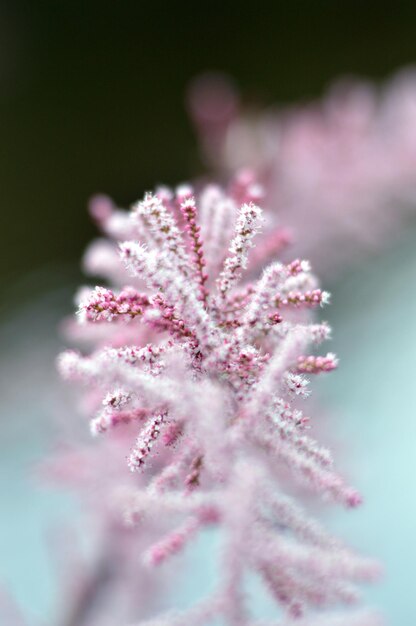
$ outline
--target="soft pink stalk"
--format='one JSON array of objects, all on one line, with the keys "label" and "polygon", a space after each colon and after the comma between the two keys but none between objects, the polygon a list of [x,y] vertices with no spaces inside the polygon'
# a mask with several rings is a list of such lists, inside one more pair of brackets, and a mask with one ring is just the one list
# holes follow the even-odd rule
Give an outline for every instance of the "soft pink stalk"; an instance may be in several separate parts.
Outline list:
[{"label": "soft pink stalk", "polygon": [[[300,407],[310,393],[307,375],[330,371],[338,365],[335,355],[307,356],[331,335],[328,324],[313,320],[314,309],[327,304],[330,296],[322,290],[307,261],[297,259],[287,264],[274,260],[257,279],[250,254],[264,219],[260,206],[261,190],[249,175],[232,188],[231,195],[213,184],[197,193],[186,184],[173,191],[164,187],[135,204],[129,216],[119,216],[129,239],[118,243],[125,269],[112,290],[100,288],[82,293],[79,321],[87,333],[97,326],[108,326],[107,341],[98,340],[89,356],[69,350],[60,357],[59,365],[64,377],[88,383],[88,403],[92,414],[91,429],[94,434],[109,432],[96,445],[118,443],[114,451],[133,473],[134,482],[122,486],[109,479],[105,500],[113,501],[117,515],[132,528],[140,528],[142,565],[159,565],[162,573],[165,560],[177,558],[203,526],[214,524],[223,540],[223,561],[217,587],[207,599],[183,614],[169,614],[146,623],[166,626],[208,624],[215,616],[230,626],[253,626],[259,624],[244,594],[245,572],[257,572],[287,618],[274,624],[314,623],[316,612],[322,612],[322,622],[332,626],[342,622],[347,606],[357,599],[356,585],[374,578],[378,567],[358,556],[325,532],[294,500],[303,496],[335,502],[350,508],[360,505],[361,497],[336,471],[330,452],[306,432],[311,420]],[[94,208],[105,230],[114,211],[105,203]],[[351,618],[351,624],[370,626],[372,618]],[[341,610],[331,618],[326,610],[333,605]],[[243,282],[245,270],[251,280]]]}]

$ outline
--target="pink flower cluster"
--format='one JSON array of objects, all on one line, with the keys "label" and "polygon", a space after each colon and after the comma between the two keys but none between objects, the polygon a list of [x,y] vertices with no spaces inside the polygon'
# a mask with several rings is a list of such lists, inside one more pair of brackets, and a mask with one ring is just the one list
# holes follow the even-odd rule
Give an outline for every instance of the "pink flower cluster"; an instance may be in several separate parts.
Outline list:
[{"label": "pink flower cluster", "polygon": [[335,84],[322,100],[289,107],[250,108],[243,105],[231,82],[220,76],[203,76],[192,85],[188,99],[191,116],[195,124],[202,150],[211,167],[227,176],[244,167],[243,176],[250,176],[248,168],[261,178],[266,192],[265,204],[270,224],[270,233],[282,221],[293,234],[292,253],[310,258],[321,273],[331,274],[344,269],[357,259],[357,253],[368,252],[382,241],[389,242],[406,218],[415,212],[416,200],[415,170],[416,164],[416,77],[414,69],[400,72],[385,86],[378,88],[365,81],[349,80]]},{"label": "pink flower cluster", "polygon": [[[307,375],[330,371],[338,365],[335,355],[317,356],[312,352],[331,334],[327,324],[314,320],[311,309],[327,304],[329,295],[321,289],[307,261],[272,262],[255,278],[262,256],[254,245],[265,219],[257,202],[263,193],[255,181],[241,187],[233,182],[228,191],[211,184],[196,194],[189,185],[172,191],[164,187],[146,195],[127,213],[117,210],[105,197],[95,200],[92,212],[110,239],[93,244],[86,256],[87,267],[111,280],[111,288],[84,288],[79,295],[78,328],[74,335],[94,348],[87,354],[72,350],[62,353],[58,364],[64,377],[85,383],[85,404],[91,412],[91,432],[117,442],[116,453],[125,445],[126,466],[138,480],[122,483],[109,479],[106,496],[129,526],[137,528],[143,548],[138,559],[145,570],[175,559],[205,527],[218,528],[223,543],[221,575],[212,592],[188,611],[167,613],[139,624],[150,626],[198,626],[219,619],[230,626],[287,625],[369,626],[379,622],[369,613],[336,610],[357,600],[357,584],[374,579],[379,569],[373,562],[358,556],[320,526],[296,500],[315,497],[353,507],[361,503],[360,495],[335,471],[330,453],[307,433],[311,423],[301,407],[310,390]],[[278,606],[275,620],[263,623],[251,611],[244,593],[245,576],[255,571]]]}]

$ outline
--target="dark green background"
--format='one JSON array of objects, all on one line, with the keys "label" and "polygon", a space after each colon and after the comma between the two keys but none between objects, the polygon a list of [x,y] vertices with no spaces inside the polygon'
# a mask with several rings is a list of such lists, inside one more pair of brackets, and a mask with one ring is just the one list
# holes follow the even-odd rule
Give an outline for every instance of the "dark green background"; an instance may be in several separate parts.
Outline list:
[{"label": "dark green background", "polygon": [[94,232],[85,211],[86,199],[96,191],[106,191],[121,204],[131,202],[157,182],[174,183],[201,171],[195,141],[184,107],[184,92],[190,79],[204,70],[221,70],[233,75],[243,93],[264,102],[290,101],[319,95],[332,78],[351,73],[380,79],[416,58],[416,2],[347,2],[323,0],[243,3],[206,1],[191,2],[52,0],[43,2],[0,2],[0,207],[2,218],[0,281],[3,308],[7,310],[27,296],[64,280],[79,280],[71,269]]}]

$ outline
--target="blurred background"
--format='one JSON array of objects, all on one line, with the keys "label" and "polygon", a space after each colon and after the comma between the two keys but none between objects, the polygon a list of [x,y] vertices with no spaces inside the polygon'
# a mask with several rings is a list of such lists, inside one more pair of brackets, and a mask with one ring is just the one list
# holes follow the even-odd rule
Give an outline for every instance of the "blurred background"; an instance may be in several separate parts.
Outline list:
[{"label": "blurred background", "polygon": [[[57,325],[62,317],[72,311],[72,294],[82,279],[79,259],[95,231],[85,209],[93,193],[106,192],[124,207],[158,183],[174,184],[200,175],[206,168],[184,103],[189,82],[205,71],[219,71],[232,77],[244,101],[259,108],[274,104],[287,105],[319,98],[336,78],[357,75],[378,83],[416,61],[416,6],[415,2],[295,1],[257,2],[255,6],[229,2],[185,3],[136,2],[0,0],[0,203],[2,230],[0,277],[1,403],[0,483],[4,491],[0,521],[0,578],[18,601],[30,623],[53,623],[59,593],[47,549],[48,528],[73,512],[73,504],[62,494],[34,489],[34,468],[54,439],[50,424],[62,401],[54,366],[55,355],[64,344]],[[412,570],[416,555],[413,533],[416,523],[414,479],[416,437],[414,388],[416,336],[414,328],[416,251],[415,219],[410,219],[392,244],[389,239],[357,267],[349,268],[329,281],[334,304],[325,314],[335,329],[334,349],[340,354],[342,368],[321,385],[321,395],[337,415],[336,431],[350,454],[350,472],[368,502],[360,513],[336,516],[333,521],[353,543],[386,563],[385,582],[368,594],[373,604],[380,607],[394,626],[411,626],[416,619],[412,593]]]}]

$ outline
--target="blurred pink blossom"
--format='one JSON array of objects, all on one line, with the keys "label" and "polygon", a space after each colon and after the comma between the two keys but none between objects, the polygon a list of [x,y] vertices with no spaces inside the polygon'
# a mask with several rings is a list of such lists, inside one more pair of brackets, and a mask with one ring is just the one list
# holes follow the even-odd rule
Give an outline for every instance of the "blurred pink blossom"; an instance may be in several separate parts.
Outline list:
[{"label": "blurred pink blossom", "polygon": [[188,104],[205,158],[216,173],[227,177],[242,168],[260,178],[266,191],[265,205],[272,226],[283,224],[294,234],[291,254],[308,257],[320,273],[333,274],[355,262],[359,255],[391,240],[403,224],[406,217],[416,211],[416,75],[412,69],[401,72],[383,87],[377,88],[364,80],[346,80],[336,83],[321,100],[289,107],[251,108],[243,106],[235,86],[223,76],[203,75],[190,86]]}]

